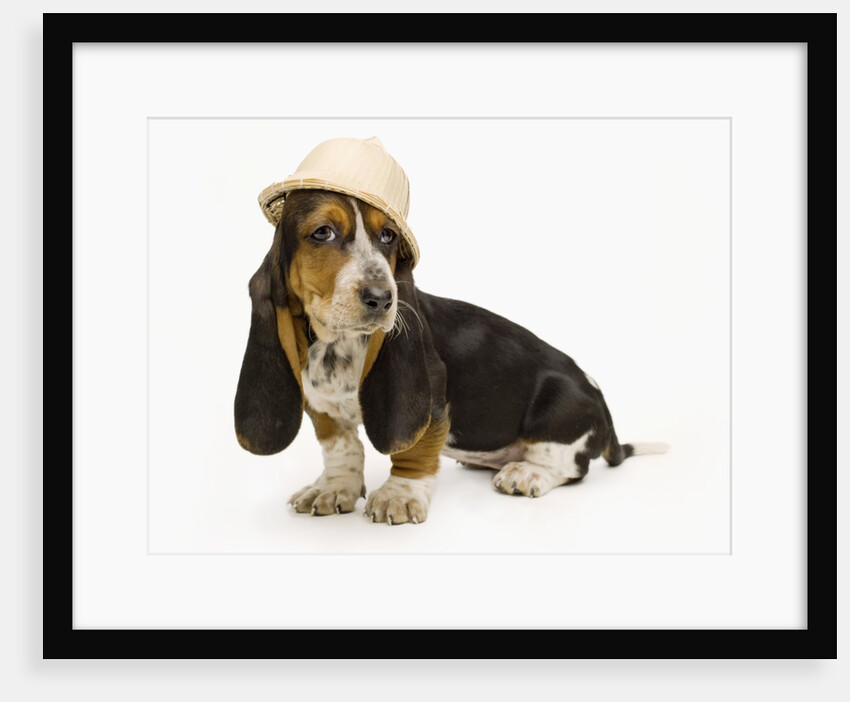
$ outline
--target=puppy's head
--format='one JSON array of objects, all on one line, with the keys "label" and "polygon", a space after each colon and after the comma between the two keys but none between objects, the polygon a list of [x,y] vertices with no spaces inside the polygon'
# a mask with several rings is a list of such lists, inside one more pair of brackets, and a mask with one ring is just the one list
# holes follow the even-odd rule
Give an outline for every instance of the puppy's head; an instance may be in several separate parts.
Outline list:
[{"label": "puppy's head", "polygon": [[287,195],[281,221],[281,264],[291,308],[295,314],[305,314],[319,339],[329,342],[346,333],[371,333],[380,329],[387,332],[393,328],[398,302],[398,292],[394,277],[399,245],[399,227],[383,212],[353,197],[322,190],[296,190]]},{"label": "puppy's head", "polygon": [[[421,322],[411,269],[416,260],[399,250],[399,227],[388,215],[356,198],[323,190],[297,190],[288,193],[270,250],[248,284],[252,303],[251,324],[234,402],[235,428],[240,445],[253,453],[266,455],[282,451],[298,434],[304,407],[301,374],[309,359],[306,319],[318,339],[329,343],[346,334],[372,334],[376,354],[369,370],[364,370],[359,397],[366,431],[374,446],[385,454],[413,444],[426,428],[431,418],[431,392],[423,342],[425,327]],[[399,304],[420,320],[420,324],[404,325],[405,334],[387,334],[395,325]]]}]

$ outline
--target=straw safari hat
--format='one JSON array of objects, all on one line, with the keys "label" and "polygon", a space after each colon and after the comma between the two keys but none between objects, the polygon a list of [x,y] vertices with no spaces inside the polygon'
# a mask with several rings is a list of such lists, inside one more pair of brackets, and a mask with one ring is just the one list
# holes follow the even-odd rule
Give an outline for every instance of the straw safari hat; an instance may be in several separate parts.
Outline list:
[{"label": "straw safari hat", "polygon": [[409,208],[410,192],[408,178],[401,167],[386,150],[377,136],[368,139],[336,138],[321,143],[313,149],[301,163],[296,171],[281,182],[274,183],[263,190],[257,198],[267,220],[275,226],[280,222],[287,192],[295,190],[308,189],[328,190],[354,196],[384,212],[400,229],[400,256],[411,260],[414,267],[420,258],[418,245],[406,221]]}]

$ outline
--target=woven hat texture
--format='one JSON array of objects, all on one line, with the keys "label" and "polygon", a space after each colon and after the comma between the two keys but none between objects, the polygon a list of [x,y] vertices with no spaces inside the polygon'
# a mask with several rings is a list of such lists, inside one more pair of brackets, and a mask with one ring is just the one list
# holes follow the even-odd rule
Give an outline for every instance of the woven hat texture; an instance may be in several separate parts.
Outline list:
[{"label": "woven hat texture", "polygon": [[419,260],[419,247],[406,221],[409,209],[410,191],[408,179],[402,168],[388,152],[376,136],[368,139],[336,138],[321,143],[313,149],[301,163],[296,171],[281,182],[274,183],[263,190],[257,198],[267,220],[276,226],[282,217],[286,193],[296,190],[309,189],[327,190],[354,196],[384,212],[400,229],[400,255],[411,260],[414,267]]}]

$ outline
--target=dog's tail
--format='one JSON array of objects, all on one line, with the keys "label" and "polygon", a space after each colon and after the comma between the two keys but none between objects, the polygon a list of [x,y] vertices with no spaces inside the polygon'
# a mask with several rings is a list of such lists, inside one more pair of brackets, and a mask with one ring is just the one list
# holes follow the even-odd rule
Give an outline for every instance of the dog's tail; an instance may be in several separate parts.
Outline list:
[{"label": "dog's tail", "polygon": [[651,454],[660,454],[666,452],[670,447],[668,444],[659,442],[650,442],[630,443],[620,444],[616,435],[610,413],[606,405],[605,410],[605,414],[610,426],[610,438],[607,447],[603,450],[602,454],[609,466],[613,467],[619,465],[627,458],[633,456]]},{"label": "dog's tail", "polygon": [[633,456],[651,454],[658,454],[665,453],[671,446],[661,442],[639,442],[620,444],[617,439],[616,435],[612,430],[611,435],[611,439],[608,445],[603,451],[603,456],[609,465],[613,467],[619,465],[627,458]]},{"label": "dog's tail", "polygon": [[619,466],[625,459],[632,456],[664,453],[671,448],[669,444],[658,442],[636,442],[620,444],[614,429],[612,417],[607,405],[603,400],[603,408],[610,432],[608,444],[602,451],[602,455],[610,467]]}]

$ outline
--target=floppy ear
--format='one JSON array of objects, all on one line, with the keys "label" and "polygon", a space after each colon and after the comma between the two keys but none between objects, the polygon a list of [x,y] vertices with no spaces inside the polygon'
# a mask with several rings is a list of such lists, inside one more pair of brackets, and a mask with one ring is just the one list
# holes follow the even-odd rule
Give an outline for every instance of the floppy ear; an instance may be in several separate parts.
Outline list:
[{"label": "floppy ear", "polygon": [[266,455],[277,453],[287,447],[299,432],[303,411],[303,401],[300,379],[298,344],[291,314],[287,305],[286,292],[281,269],[282,225],[278,225],[272,246],[260,267],[250,280],[249,289],[252,305],[250,330],[237,387],[234,405],[235,430],[241,446],[252,453]]},{"label": "floppy ear", "polygon": [[427,429],[431,418],[431,392],[423,339],[425,335],[409,262],[401,259],[397,265],[395,276],[398,290],[399,313],[404,315],[406,323],[402,330],[386,337],[371,368],[361,384],[360,401],[364,425],[368,438],[379,452],[386,454],[399,452],[415,444]]}]

